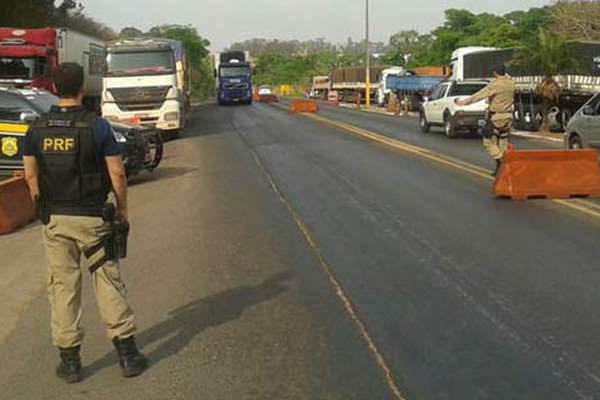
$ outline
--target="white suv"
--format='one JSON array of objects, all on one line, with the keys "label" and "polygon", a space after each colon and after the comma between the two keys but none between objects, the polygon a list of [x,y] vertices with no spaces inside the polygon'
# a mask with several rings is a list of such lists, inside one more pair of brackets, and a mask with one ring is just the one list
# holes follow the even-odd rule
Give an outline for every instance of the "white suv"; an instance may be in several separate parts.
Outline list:
[{"label": "white suv", "polygon": [[469,97],[486,86],[489,82],[484,80],[470,81],[448,81],[441,83],[431,95],[427,101],[422,104],[420,114],[420,128],[423,133],[429,132],[431,126],[443,126],[447,137],[456,137],[457,131],[462,128],[467,129],[474,133],[478,132],[479,126],[484,123],[486,111],[488,107],[488,101],[484,100],[467,106],[459,106],[454,103],[454,99]]}]

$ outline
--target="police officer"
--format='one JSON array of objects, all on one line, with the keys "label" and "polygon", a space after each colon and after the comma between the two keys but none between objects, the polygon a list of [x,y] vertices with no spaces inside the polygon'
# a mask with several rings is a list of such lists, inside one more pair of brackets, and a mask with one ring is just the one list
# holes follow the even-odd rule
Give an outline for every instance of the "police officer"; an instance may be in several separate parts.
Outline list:
[{"label": "police officer", "polygon": [[496,167],[491,176],[496,176],[499,170],[502,158],[508,147],[510,128],[512,123],[515,87],[513,80],[506,73],[506,66],[503,64],[499,64],[492,69],[492,82],[484,88],[468,98],[462,100],[458,99],[454,101],[456,104],[462,106],[474,103],[485,99],[489,99],[489,106],[487,114],[487,123],[483,133],[483,142],[484,146],[488,152],[496,161]]},{"label": "police officer", "polygon": [[62,63],[54,75],[55,86],[60,97],[58,104],[35,122],[26,136],[24,150],[24,162],[26,179],[33,197],[41,200],[44,241],[47,263],[48,280],[47,288],[51,311],[52,341],[58,347],[61,360],[56,369],[56,374],[70,384],[82,380],[80,349],[84,334],[81,326],[82,264],[92,271],[92,282],[100,313],[109,337],[115,345],[123,375],[127,377],[140,375],[148,364],[147,359],[137,349],[134,337],[136,331],[133,312],[126,299],[126,287],[121,279],[118,262],[108,259],[105,242],[113,222],[104,217],[109,191],[113,190],[116,200],[115,220],[127,222],[127,184],[122,159],[111,128],[107,121],[85,110],[82,106],[84,77],[82,67],[75,63]]},{"label": "police officer", "polygon": [[542,123],[540,127],[540,131],[545,132],[549,131],[550,127],[549,118],[550,109],[558,104],[559,95],[561,88],[551,75],[547,73],[542,81],[536,88],[536,93],[542,98]]}]

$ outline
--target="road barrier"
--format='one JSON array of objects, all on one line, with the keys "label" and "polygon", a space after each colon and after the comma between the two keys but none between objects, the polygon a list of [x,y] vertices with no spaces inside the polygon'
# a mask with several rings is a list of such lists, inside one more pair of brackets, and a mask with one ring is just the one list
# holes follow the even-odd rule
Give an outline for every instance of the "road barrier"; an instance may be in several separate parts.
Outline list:
[{"label": "road barrier", "polygon": [[291,113],[306,112],[310,113],[314,113],[318,112],[318,106],[316,100],[304,99],[297,99],[292,101],[290,105],[289,110]]},{"label": "road barrier", "polygon": [[18,228],[26,225],[35,219],[35,207],[31,198],[25,179],[21,178],[12,178],[0,183],[0,235],[12,232]]},{"label": "road barrier", "polygon": [[507,197],[516,200],[524,200],[530,198],[555,198],[562,199],[574,197],[595,197],[600,196],[600,168],[595,150],[587,149],[585,150],[536,150],[512,151],[505,153],[499,172],[494,185],[494,194],[499,197]]},{"label": "road barrier", "polygon": [[257,88],[253,88],[252,95],[252,100],[256,101],[260,101],[260,97],[258,93],[258,89]]},{"label": "road barrier", "polygon": [[278,102],[278,99],[276,95],[272,94],[267,94],[269,95],[259,95],[259,101],[265,103],[273,103]]}]

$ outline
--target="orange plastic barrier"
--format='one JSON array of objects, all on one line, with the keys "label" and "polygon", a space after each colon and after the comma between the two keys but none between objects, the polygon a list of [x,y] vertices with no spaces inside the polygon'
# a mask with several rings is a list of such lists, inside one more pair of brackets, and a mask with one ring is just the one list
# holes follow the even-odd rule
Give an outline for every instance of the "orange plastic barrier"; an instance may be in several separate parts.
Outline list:
[{"label": "orange plastic barrier", "polygon": [[293,100],[290,106],[289,111],[292,113],[305,112],[314,113],[318,112],[318,106],[316,100],[304,99],[297,99]]},{"label": "orange plastic barrier", "polygon": [[261,95],[259,96],[259,100],[260,102],[269,103],[273,103],[278,102],[278,99],[276,95],[272,94],[268,95]]},{"label": "orange plastic barrier", "polygon": [[35,219],[35,208],[30,196],[28,186],[23,178],[12,178],[0,183],[0,234],[4,234],[12,232],[18,228],[28,224]]},{"label": "orange plastic barrier", "polygon": [[517,200],[540,197],[547,198],[591,197],[600,196],[600,168],[598,162],[596,150],[585,149],[587,150],[531,150],[519,151],[515,150],[505,153],[499,172],[494,185],[494,195],[501,197],[507,197]]},{"label": "orange plastic barrier", "polygon": [[256,101],[260,101],[260,98],[258,93],[258,89],[255,87],[252,92],[252,100]]}]

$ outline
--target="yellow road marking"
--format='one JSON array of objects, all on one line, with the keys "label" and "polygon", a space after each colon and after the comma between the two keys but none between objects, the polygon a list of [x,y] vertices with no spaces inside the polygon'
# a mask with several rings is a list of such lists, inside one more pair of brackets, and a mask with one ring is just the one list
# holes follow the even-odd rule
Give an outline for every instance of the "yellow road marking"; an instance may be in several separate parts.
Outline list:
[{"label": "yellow road marking", "polygon": [[29,127],[27,124],[18,124],[4,123],[0,123],[0,132],[11,133],[9,134],[16,135],[21,134],[23,135],[28,131]]},{"label": "yellow road marking", "polygon": [[[402,151],[417,155],[424,158],[467,172],[489,181],[495,180],[490,175],[490,170],[423,148],[416,146],[364,129],[339,121],[332,120],[315,114],[303,113],[301,115],[322,123],[344,130],[369,140],[389,146]],[[581,212],[596,218],[600,218],[600,206],[591,202],[579,199],[574,199],[570,200],[550,200],[553,202],[576,211]]]}]

